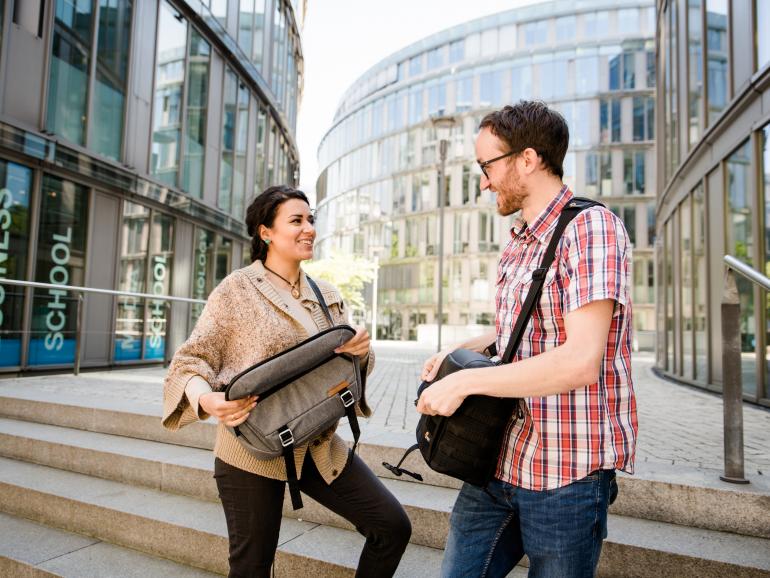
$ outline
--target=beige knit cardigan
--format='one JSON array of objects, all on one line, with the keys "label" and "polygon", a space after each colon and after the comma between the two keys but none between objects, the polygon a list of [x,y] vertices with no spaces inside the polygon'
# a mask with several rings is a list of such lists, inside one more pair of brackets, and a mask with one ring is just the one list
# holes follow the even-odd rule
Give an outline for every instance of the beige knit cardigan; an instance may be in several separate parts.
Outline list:
[{"label": "beige knit cardigan", "polygon": [[[293,346],[308,337],[306,329],[290,312],[288,305],[268,280],[262,262],[257,261],[230,274],[212,292],[189,338],[174,354],[164,384],[164,402],[162,425],[172,431],[198,420],[199,416],[185,394],[186,385],[193,376],[201,376],[215,392],[223,390],[232,378],[244,369]],[[295,460],[299,474],[308,449],[324,481],[331,483],[342,472],[348,457],[347,444],[335,433],[336,425],[309,444],[295,447]],[[217,429],[214,454],[223,461],[235,467],[273,479],[286,480],[284,459],[258,460],[243,447],[221,422]],[[319,330],[328,328],[329,324],[303,272],[301,277],[301,304],[308,309]],[[332,285],[321,280],[316,280],[336,325],[347,322],[344,305],[339,293]],[[358,412],[368,417],[371,413],[363,393]],[[375,361],[371,348],[366,373],[371,373]]]}]

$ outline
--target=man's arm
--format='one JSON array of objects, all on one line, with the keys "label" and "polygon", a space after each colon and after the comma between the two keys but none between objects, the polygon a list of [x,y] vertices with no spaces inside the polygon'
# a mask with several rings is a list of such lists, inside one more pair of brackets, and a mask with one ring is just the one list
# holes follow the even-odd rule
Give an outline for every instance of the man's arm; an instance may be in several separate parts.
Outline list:
[{"label": "man's arm", "polygon": [[420,397],[417,410],[426,414],[451,415],[468,395],[479,394],[500,397],[539,397],[563,393],[598,381],[616,301],[605,299],[591,302],[565,315],[564,319],[567,338],[563,344],[549,351],[512,364],[455,372],[426,389]]}]

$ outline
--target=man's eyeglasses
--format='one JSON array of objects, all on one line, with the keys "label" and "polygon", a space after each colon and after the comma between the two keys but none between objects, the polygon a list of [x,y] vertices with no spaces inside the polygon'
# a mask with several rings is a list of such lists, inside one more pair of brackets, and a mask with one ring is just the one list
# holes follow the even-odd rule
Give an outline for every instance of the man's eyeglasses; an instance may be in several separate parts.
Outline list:
[{"label": "man's eyeglasses", "polygon": [[506,153],[497,157],[490,159],[486,161],[480,162],[478,164],[482,172],[487,179],[489,178],[486,168],[491,164],[497,161],[502,159],[513,155],[518,153],[515,150],[510,152]]}]

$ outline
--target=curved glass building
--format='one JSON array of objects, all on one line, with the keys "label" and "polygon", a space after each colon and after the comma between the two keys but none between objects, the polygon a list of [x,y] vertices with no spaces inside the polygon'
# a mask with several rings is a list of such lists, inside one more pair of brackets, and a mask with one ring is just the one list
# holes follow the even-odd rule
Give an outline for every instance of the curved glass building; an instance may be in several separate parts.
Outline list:
[{"label": "curved glass building", "polygon": [[[722,385],[722,355],[721,306],[725,255],[733,255],[764,275],[770,275],[770,25],[770,3],[762,1],[692,0],[658,1],[657,34],[659,78],[656,97],[658,108],[658,188],[657,211],[658,331],[657,366],[666,376],[720,392]],[[768,294],[739,277],[743,393],[746,399],[770,406],[770,302]]]},{"label": "curved glass building", "polygon": [[[270,183],[298,181],[297,152],[294,137],[303,66],[299,24],[304,16],[304,0],[23,0],[0,0],[0,278],[204,299],[220,279],[249,259],[248,242],[244,225],[244,209],[250,197]],[[201,309],[179,304],[169,308],[163,300],[91,295],[83,301],[81,356],[83,366],[142,363],[164,359],[187,334]],[[77,294],[58,288],[33,289],[0,284],[0,372],[71,367],[75,358],[77,331]]]},{"label": "curved glass building", "polygon": [[436,340],[439,236],[437,135],[431,119],[441,114],[454,116],[447,162],[447,192],[444,209],[443,302],[444,341],[448,343],[493,322],[496,262],[509,234],[508,220],[497,216],[492,193],[479,191],[479,174],[474,155],[474,140],[480,120],[487,112],[522,99],[541,99],[562,113],[570,126],[571,140],[565,163],[565,180],[578,195],[597,197],[622,218],[634,243],[634,319],[637,347],[653,347],[655,315],[654,303],[655,115],[655,6],[651,0],[579,1],[558,0],[500,13],[448,29],[405,48],[378,63],[354,83],[341,100],[334,122],[318,149],[322,172],[317,183],[320,256],[338,250],[378,259],[377,338]]}]

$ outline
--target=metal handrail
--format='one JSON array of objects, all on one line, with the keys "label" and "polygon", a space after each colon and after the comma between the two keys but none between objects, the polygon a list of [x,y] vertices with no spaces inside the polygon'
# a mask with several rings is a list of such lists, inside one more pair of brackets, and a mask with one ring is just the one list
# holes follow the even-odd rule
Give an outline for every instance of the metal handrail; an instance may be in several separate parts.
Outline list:
[{"label": "metal handrail", "polygon": [[741,274],[744,278],[765,289],[770,291],[770,279],[745,263],[730,255],[724,255],[724,263],[731,269]]},{"label": "metal handrail", "polygon": [[758,271],[731,255],[725,255],[723,259],[726,266],[721,306],[722,344],[722,360],[724,444],[724,475],[719,478],[730,483],[750,483],[745,477],[744,463],[743,406],[741,344],[740,311],[740,297],[736,279],[736,273],[763,289],[770,291],[770,279]]},{"label": "metal handrail", "polygon": [[169,342],[168,335],[171,317],[171,310],[169,306],[171,302],[179,302],[206,305],[206,300],[155,294],[133,292],[77,286],[56,284],[0,278],[0,285],[10,285],[46,289],[53,289],[71,291],[78,293],[76,320],[76,340],[74,366],[73,370],[75,375],[79,375],[82,339],[82,306],[84,294],[89,293],[115,296],[120,297],[133,297],[151,300],[164,301],[167,308],[166,350],[164,356],[164,361],[168,364]]},{"label": "metal handrail", "polygon": [[90,293],[111,295],[118,296],[127,296],[158,300],[183,302],[190,303],[205,304],[206,300],[188,298],[164,295],[132,292],[95,288],[78,286],[64,285],[0,278],[0,284],[5,284],[38,288],[54,288],[60,290],[68,290],[77,291],[81,293]]}]

